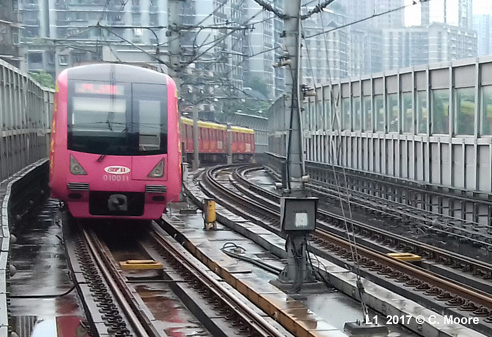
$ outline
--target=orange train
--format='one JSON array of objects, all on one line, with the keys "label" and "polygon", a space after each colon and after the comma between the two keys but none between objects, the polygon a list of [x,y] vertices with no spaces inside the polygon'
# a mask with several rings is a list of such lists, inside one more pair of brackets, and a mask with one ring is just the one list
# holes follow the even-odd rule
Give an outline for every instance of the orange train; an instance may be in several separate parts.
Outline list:
[{"label": "orange train", "polygon": [[[231,132],[226,131],[228,126],[212,122],[198,121],[199,133],[199,156],[201,162],[206,163],[226,162],[226,158],[228,151],[228,145],[230,142],[227,135],[230,133],[232,137],[232,156],[233,162],[248,162],[255,152],[254,133],[253,129],[235,126],[231,126]],[[181,142],[184,143],[184,152],[188,161],[191,162],[193,155],[193,119],[181,118],[182,125]]]}]

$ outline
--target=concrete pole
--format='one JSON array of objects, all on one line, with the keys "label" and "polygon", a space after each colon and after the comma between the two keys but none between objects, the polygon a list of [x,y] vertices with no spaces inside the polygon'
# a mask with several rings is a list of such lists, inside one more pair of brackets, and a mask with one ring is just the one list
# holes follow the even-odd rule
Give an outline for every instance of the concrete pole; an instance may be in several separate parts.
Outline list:
[{"label": "concrete pole", "polygon": [[178,98],[181,94],[181,61],[180,63],[181,56],[180,35],[179,31],[181,26],[181,21],[179,13],[180,13],[182,0],[168,0],[168,24],[169,28],[166,34],[168,38],[168,43],[169,47],[168,49],[170,57],[170,66],[171,66],[168,70],[169,75],[172,77],[176,84],[178,91]]},{"label": "concrete pole", "polygon": [[199,113],[197,99],[196,95],[194,95],[195,97],[195,103],[194,103],[192,111],[193,115],[193,160],[192,165],[193,171],[195,171],[199,168],[200,164],[199,157],[199,130],[198,125]]},{"label": "concrete pole", "polygon": [[[181,58],[182,50],[180,44],[180,35],[179,31],[181,26],[181,19],[180,17],[182,0],[168,0],[168,26],[172,29],[168,29],[166,36],[168,37],[169,47],[168,49],[170,57],[170,68],[168,69],[168,73],[173,79],[176,85],[178,97],[178,107],[182,96],[181,85]],[[178,119],[180,134],[184,134],[181,118]],[[181,117],[180,113],[179,117]]]},{"label": "concrete pole", "polygon": [[301,42],[300,31],[301,0],[284,1],[284,12],[287,17],[284,21],[285,37],[285,44],[291,63],[287,66],[286,73],[286,91],[287,95],[286,106],[286,129],[288,130],[287,145],[287,156],[288,160],[287,165],[287,180],[290,185],[291,190],[297,190],[302,189],[303,185],[300,178],[304,175],[303,155],[302,150],[302,138],[300,124],[300,113],[302,106],[302,99],[300,99],[300,83],[302,83],[300,67],[300,46]]}]

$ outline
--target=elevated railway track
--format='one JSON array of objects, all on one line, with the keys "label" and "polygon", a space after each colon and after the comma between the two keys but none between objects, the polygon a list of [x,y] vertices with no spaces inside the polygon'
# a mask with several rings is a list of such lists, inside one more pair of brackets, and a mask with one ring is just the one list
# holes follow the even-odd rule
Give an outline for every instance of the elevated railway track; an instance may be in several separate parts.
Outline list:
[{"label": "elevated railway track", "polygon": [[[382,285],[389,286],[394,290],[419,302],[431,309],[463,317],[480,317],[480,324],[469,327],[485,333],[490,333],[492,313],[492,298],[489,291],[490,285],[487,279],[491,269],[489,264],[472,259],[465,256],[414,241],[357,221],[342,219],[338,214],[320,210],[317,232],[311,237],[313,243],[311,251],[341,265],[351,265],[354,270],[350,244],[343,229],[346,221],[353,230],[351,234],[358,242],[357,253],[363,276]],[[271,231],[281,235],[279,225],[279,195],[253,184],[248,174],[259,168],[243,168],[235,166],[208,168],[199,179],[201,188],[208,196],[216,198],[217,202],[232,211]],[[418,266],[391,258],[386,253],[396,250],[409,251],[420,254],[423,258],[422,265]],[[439,264],[443,267],[430,267]],[[462,276],[467,271],[467,277]]]}]

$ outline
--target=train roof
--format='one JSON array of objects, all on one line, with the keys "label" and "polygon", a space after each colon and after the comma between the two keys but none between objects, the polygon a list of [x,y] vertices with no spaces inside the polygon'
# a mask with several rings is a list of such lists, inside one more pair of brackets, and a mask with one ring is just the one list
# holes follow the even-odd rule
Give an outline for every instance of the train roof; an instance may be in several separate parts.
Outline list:
[{"label": "train roof", "polygon": [[[200,127],[216,129],[222,130],[226,130],[227,126],[223,124],[220,124],[212,122],[198,121],[198,126]],[[231,126],[231,130],[235,132],[254,134],[254,130],[248,128],[235,126]],[[189,125],[193,125],[193,120],[185,117],[181,117],[181,122],[182,120],[183,124]]]},{"label": "train roof", "polygon": [[69,80],[85,80],[89,81],[100,80],[123,82],[135,82],[159,84],[167,84],[167,82],[170,77],[168,75],[144,68],[125,64],[104,63],[84,65],[66,69]]}]

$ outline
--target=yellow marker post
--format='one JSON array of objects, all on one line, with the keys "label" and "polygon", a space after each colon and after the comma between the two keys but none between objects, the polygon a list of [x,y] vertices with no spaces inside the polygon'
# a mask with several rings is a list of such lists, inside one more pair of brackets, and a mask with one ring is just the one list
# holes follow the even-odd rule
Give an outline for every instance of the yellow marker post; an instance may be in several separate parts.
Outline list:
[{"label": "yellow marker post", "polygon": [[204,229],[207,230],[212,229],[210,228],[216,229],[216,207],[215,200],[211,199],[204,199]]}]

